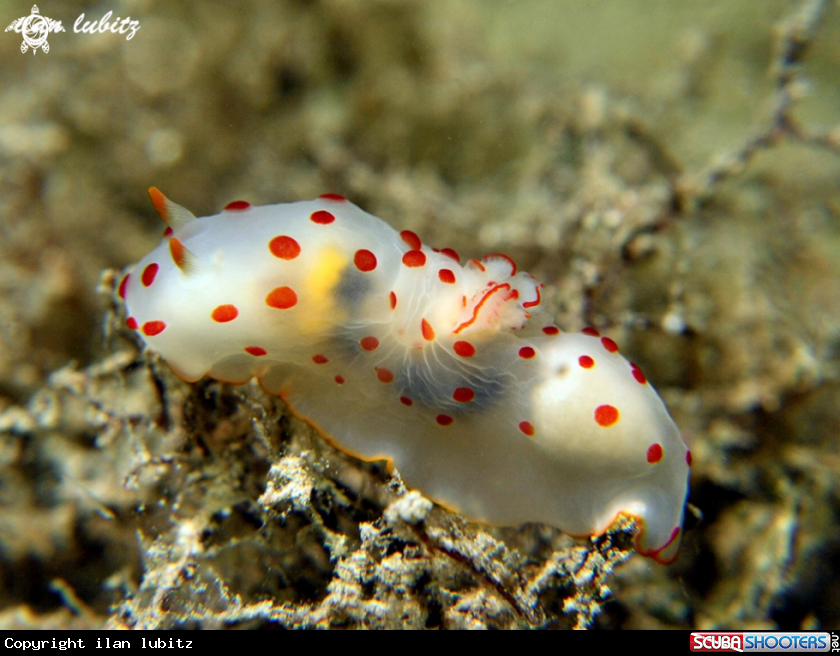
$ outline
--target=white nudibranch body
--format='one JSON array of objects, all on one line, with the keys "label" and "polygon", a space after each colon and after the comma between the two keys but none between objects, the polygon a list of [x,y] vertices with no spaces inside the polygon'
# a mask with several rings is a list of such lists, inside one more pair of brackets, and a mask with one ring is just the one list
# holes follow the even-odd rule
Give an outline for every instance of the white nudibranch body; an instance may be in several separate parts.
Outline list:
[{"label": "white nudibranch body", "polygon": [[641,528],[636,544],[640,553],[669,563],[677,554],[691,456],[665,406],[638,367],[620,356],[615,342],[590,328],[579,334],[562,333],[540,307],[540,284],[501,254],[461,264],[455,251],[428,248],[412,231],[398,232],[339,196],[326,195],[312,201],[256,207],[241,201],[229,204],[221,214],[199,219],[151,188],[152,200],[169,227],[161,244],[138,263],[119,286],[127,307],[127,323],[185,379],[192,382],[206,375],[238,385],[256,377],[266,391],[281,396],[294,411],[342,449],[365,459],[391,458],[409,486],[471,518],[508,526],[541,521],[578,536],[602,534],[619,515],[636,517]]}]

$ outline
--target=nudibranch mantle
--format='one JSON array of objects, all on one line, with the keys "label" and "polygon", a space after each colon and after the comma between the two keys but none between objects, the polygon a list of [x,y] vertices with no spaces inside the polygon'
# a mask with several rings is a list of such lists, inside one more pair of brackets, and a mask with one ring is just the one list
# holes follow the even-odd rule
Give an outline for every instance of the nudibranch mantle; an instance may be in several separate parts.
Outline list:
[{"label": "nudibranch mantle", "polygon": [[691,456],[665,406],[639,368],[620,355],[616,343],[591,328],[578,335],[560,331],[541,307],[541,285],[502,254],[461,262],[454,250],[429,248],[411,231],[400,232],[339,196],[328,194],[312,201],[256,207],[238,200],[217,215],[198,219],[152,187],[150,197],[168,226],[161,244],[139,262],[121,282],[119,292],[127,306],[127,323],[188,382],[207,376],[240,385],[255,377],[267,392],[281,396],[292,410],[343,450],[364,459],[391,459],[409,486],[471,518],[503,525],[544,522],[577,536],[602,534],[620,514],[638,519],[637,551],[661,562],[673,561],[678,549]]}]

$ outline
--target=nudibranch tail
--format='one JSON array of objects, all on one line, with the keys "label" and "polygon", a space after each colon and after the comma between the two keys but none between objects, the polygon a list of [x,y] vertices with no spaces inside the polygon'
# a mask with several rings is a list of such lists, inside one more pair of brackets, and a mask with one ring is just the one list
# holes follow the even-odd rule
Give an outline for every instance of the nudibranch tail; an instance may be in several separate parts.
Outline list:
[{"label": "nudibranch tail", "polygon": [[454,251],[429,248],[410,230],[399,233],[338,195],[326,195],[313,201],[258,207],[241,200],[228,205],[222,213],[199,220],[152,187],[150,197],[173,231],[119,284],[128,312],[127,322],[188,381],[205,375],[236,384],[256,378],[265,390],[279,396],[334,443],[362,458],[390,457],[409,486],[470,517],[499,524],[550,523],[574,535],[600,534],[620,515],[636,517],[641,530],[637,540],[639,553],[667,563],[677,554],[691,455],[658,395],[639,368],[620,355],[616,343],[591,328],[578,335],[559,331],[541,306],[541,285],[505,255],[495,254],[461,263]]}]

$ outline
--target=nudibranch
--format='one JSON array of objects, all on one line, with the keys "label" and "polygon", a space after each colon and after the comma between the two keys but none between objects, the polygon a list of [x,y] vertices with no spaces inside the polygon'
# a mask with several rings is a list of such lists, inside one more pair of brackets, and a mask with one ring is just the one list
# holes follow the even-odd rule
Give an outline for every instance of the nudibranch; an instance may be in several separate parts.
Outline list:
[{"label": "nudibranch", "polygon": [[206,376],[239,385],[254,378],[342,450],[365,459],[391,459],[407,485],[473,519],[506,526],[541,521],[578,536],[602,534],[619,515],[637,518],[637,551],[661,562],[672,562],[678,550],[691,455],[667,409],[638,366],[622,358],[614,341],[591,328],[577,335],[561,331],[541,307],[541,285],[505,255],[494,254],[462,263],[454,250],[429,248],[410,230],[399,232],[340,196],[329,193],[311,201],[257,207],[240,200],[229,204],[220,214],[199,219],[151,187],[152,201],[167,225],[162,242],[125,276],[118,289],[127,307],[127,323],[187,382]]}]

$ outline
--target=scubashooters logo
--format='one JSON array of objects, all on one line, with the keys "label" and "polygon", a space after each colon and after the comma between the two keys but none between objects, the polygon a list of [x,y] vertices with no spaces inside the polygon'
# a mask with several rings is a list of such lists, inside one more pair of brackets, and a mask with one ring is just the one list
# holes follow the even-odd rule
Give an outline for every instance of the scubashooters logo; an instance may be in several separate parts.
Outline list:
[{"label": "scubashooters logo", "polygon": [[793,652],[797,653],[818,652],[827,652],[833,648],[833,636],[826,632],[691,632],[689,649],[693,652]]},{"label": "scubashooters logo", "polygon": [[21,53],[26,53],[30,46],[34,55],[40,46],[45,54],[50,51],[47,39],[50,32],[56,33],[65,31],[60,22],[40,15],[37,5],[33,5],[30,15],[14,20],[5,30],[6,32],[13,30],[22,35]]},{"label": "scubashooters logo", "polygon": [[[5,29],[6,32],[13,31],[22,35],[23,41],[20,52],[25,53],[31,48],[34,55],[39,47],[47,54],[50,47],[47,42],[47,38],[50,32],[56,33],[66,31],[60,21],[54,20],[41,15],[38,6],[34,4],[30,15],[16,19]],[[122,19],[118,17],[111,22],[112,12],[108,11],[100,20],[85,21],[85,13],[80,14],[76,20],[73,27],[74,33],[83,33],[92,35],[108,32],[126,35],[126,40],[132,39],[140,28],[139,20],[134,20],[129,17]]]}]

